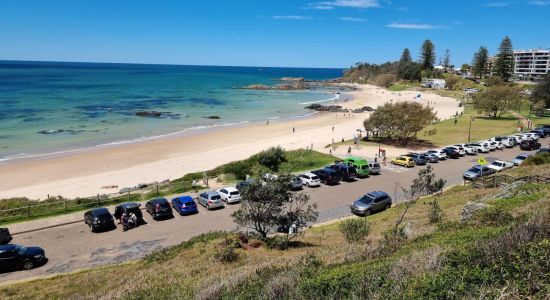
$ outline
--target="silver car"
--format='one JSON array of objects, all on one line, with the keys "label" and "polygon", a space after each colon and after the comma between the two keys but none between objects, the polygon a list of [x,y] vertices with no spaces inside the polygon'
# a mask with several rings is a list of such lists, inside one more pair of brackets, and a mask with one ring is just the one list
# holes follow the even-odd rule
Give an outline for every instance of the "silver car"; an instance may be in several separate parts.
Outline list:
[{"label": "silver car", "polygon": [[384,210],[390,208],[392,204],[392,200],[390,196],[386,193],[381,191],[375,191],[366,194],[357,200],[352,203],[351,208],[352,213],[363,216],[368,216],[375,212]]},{"label": "silver car", "polygon": [[522,164],[529,156],[529,155],[525,153],[517,156],[512,160],[510,161],[515,165],[513,166],[518,166]]},{"label": "silver car", "polygon": [[463,177],[464,180],[474,180],[483,177],[488,176],[495,173],[495,170],[492,169],[485,166],[483,166],[477,165],[473,167],[464,172]]},{"label": "silver car", "polygon": [[200,194],[198,199],[199,203],[209,210],[215,208],[224,207],[223,201],[222,201],[221,197],[218,192],[214,191],[208,191]]},{"label": "silver car", "polygon": [[370,174],[380,174],[381,172],[381,168],[379,163],[377,162],[373,162],[369,161],[368,163],[369,171]]}]

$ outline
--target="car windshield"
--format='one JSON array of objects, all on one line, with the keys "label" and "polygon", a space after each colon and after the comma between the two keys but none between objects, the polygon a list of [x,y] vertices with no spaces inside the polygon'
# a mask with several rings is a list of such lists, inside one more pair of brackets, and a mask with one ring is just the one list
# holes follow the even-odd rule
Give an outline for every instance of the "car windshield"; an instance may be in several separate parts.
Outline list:
[{"label": "car windshield", "polygon": [[373,202],[373,198],[370,197],[365,195],[366,196],[364,196],[360,199],[360,203],[361,202],[365,204],[371,204]]},{"label": "car windshield", "polygon": [[191,201],[189,202],[182,203],[186,206],[191,206],[195,205],[195,203]]},{"label": "car windshield", "polygon": [[20,245],[16,245],[15,247],[15,251],[16,251],[18,255],[24,255],[26,253],[27,249],[26,247]]},{"label": "car windshield", "polygon": [[313,180],[317,180],[320,178],[317,176],[311,176],[311,179]]},{"label": "car windshield", "polygon": [[218,195],[215,195],[211,197],[211,200],[219,200],[222,198]]},{"label": "car windshield", "polygon": [[96,217],[101,219],[105,219],[110,217],[110,216],[109,212],[103,211],[96,213]]},{"label": "car windshield", "polygon": [[232,195],[237,195],[240,193],[237,191],[233,191],[228,194]]},{"label": "car windshield", "polygon": [[477,168],[471,168],[467,171],[470,172],[475,173],[479,173],[479,169]]},{"label": "car windshield", "polygon": [[520,155],[516,157],[516,159],[523,160],[525,160],[527,157],[523,155]]}]

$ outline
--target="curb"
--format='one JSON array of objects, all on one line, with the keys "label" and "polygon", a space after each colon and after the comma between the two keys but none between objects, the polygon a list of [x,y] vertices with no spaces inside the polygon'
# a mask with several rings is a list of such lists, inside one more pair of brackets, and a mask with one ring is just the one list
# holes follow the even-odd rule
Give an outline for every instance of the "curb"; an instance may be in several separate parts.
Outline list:
[{"label": "curb", "polygon": [[73,224],[80,223],[84,221],[82,218],[81,220],[66,222],[61,223],[47,226],[39,228],[26,230],[18,232],[11,233],[12,236],[15,236],[28,233],[40,231],[44,230]]}]

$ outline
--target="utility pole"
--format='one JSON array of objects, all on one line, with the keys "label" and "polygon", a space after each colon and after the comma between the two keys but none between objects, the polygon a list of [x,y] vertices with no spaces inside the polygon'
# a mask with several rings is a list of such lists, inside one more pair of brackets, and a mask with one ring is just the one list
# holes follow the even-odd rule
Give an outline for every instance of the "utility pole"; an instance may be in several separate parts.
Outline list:
[{"label": "utility pole", "polygon": [[473,117],[471,115],[470,117],[469,123],[468,138],[468,143],[470,143],[471,139],[471,129],[472,121]]}]

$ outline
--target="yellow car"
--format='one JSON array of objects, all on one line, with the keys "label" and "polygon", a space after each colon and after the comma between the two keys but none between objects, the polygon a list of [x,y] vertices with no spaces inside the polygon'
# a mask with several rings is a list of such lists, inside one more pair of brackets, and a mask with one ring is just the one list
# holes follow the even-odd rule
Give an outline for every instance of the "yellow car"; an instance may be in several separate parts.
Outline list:
[{"label": "yellow car", "polygon": [[415,165],[413,158],[404,156],[400,156],[395,158],[391,161],[391,164],[395,165],[399,165],[405,167],[414,167]]}]

